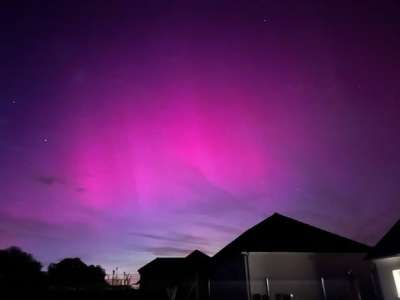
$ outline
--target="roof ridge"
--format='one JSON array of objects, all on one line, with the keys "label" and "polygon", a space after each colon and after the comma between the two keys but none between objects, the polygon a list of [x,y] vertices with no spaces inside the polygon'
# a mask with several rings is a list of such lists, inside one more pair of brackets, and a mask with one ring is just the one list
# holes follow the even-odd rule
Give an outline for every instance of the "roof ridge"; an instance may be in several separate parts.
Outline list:
[{"label": "roof ridge", "polygon": [[[235,247],[240,247],[239,244],[244,242],[248,244],[245,248],[247,247],[254,248],[260,247],[262,242],[258,241],[256,233],[261,232],[264,230],[270,230],[269,226],[275,227],[272,225],[282,226],[286,231],[288,227],[298,227],[301,232],[311,230],[313,234],[314,241],[311,238],[309,248],[310,249],[319,247],[311,244],[319,239],[323,239],[327,240],[332,239],[336,239],[335,243],[332,242],[331,248],[335,250],[341,252],[340,248],[345,248],[347,252],[364,250],[362,252],[367,252],[370,247],[367,245],[362,243],[326,230],[275,212],[271,215],[242,233],[231,242],[215,254],[214,258],[219,257],[223,253]],[[296,246],[290,245],[290,240],[289,242],[280,237],[276,230],[271,230],[272,237],[274,238],[275,246],[272,242],[269,246],[263,244],[265,248],[276,249],[270,251],[284,251],[282,250],[276,250],[287,247],[289,250],[298,247]],[[336,249],[333,245],[341,240],[342,246]],[[324,250],[325,245],[324,244],[321,251],[327,251],[328,247]],[[305,247],[300,246],[299,249],[307,249],[307,246]]]}]

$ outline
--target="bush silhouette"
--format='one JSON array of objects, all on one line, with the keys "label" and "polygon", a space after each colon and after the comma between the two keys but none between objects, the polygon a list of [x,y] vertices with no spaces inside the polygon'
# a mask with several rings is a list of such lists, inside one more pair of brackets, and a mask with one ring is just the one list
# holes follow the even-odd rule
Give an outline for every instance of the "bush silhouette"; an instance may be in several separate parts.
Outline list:
[{"label": "bush silhouette", "polygon": [[78,258],[66,258],[57,263],[50,264],[48,270],[48,275],[49,283],[55,286],[72,287],[76,288],[94,286],[98,287],[106,285],[105,278],[105,271],[99,266],[94,266],[92,265],[88,266]]},{"label": "bush silhouette", "polygon": [[0,250],[0,284],[7,288],[24,287],[24,286],[35,287],[40,287],[44,280],[44,275],[41,271],[42,266],[31,254],[27,253],[16,247],[11,247],[6,249]]}]

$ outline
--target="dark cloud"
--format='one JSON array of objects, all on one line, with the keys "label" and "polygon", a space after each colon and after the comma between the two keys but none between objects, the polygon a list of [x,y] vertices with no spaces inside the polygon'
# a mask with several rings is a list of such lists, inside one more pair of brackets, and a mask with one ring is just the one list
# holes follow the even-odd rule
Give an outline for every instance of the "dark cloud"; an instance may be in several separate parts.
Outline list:
[{"label": "dark cloud", "polygon": [[56,176],[46,176],[42,175],[40,176],[34,177],[34,180],[42,184],[46,185],[51,186],[51,185],[60,184],[64,185],[66,181],[61,178]]},{"label": "dark cloud", "polygon": [[49,186],[58,185],[62,185],[67,186],[73,189],[78,193],[82,193],[86,191],[86,188],[81,186],[74,187],[73,183],[68,182],[68,180],[60,176],[48,175],[41,175],[39,176],[35,176],[34,179],[37,182],[44,185]]}]

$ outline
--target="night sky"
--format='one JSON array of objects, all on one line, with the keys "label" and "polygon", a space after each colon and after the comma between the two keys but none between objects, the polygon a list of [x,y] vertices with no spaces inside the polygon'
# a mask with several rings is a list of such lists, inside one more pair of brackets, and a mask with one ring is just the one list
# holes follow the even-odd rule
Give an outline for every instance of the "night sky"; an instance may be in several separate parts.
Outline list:
[{"label": "night sky", "polygon": [[276,211],[359,241],[374,244],[400,215],[400,5],[398,1],[300,1],[296,0],[230,1],[38,1],[1,1],[0,13],[0,248],[16,245],[32,253],[45,264],[76,255],[87,262],[103,265],[108,271],[115,267],[132,272],[155,256],[180,256],[199,248],[211,255],[241,232]]}]

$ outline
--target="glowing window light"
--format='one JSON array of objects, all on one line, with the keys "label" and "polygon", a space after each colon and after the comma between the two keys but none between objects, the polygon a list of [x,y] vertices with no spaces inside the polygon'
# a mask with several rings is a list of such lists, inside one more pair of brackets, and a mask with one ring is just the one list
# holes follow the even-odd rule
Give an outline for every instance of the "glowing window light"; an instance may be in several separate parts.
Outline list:
[{"label": "glowing window light", "polygon": [[395,283],[397,293],[397,297],[400,298],[400,269],[397,269],[392,271]]}]

